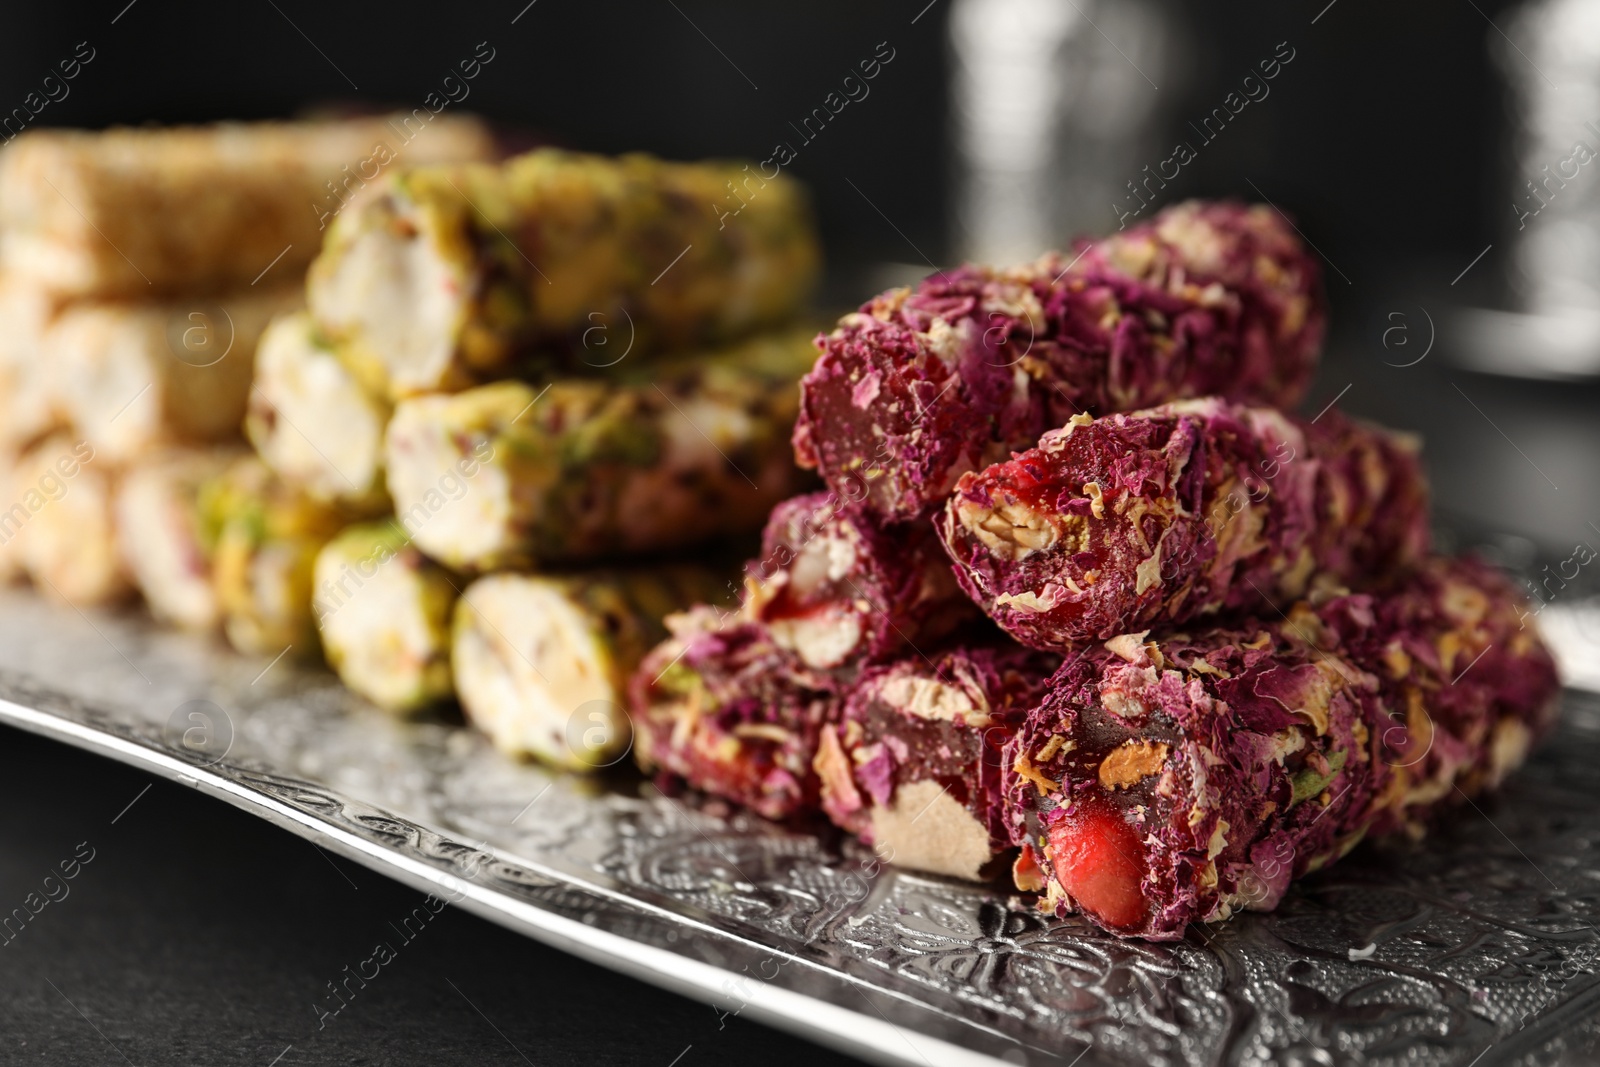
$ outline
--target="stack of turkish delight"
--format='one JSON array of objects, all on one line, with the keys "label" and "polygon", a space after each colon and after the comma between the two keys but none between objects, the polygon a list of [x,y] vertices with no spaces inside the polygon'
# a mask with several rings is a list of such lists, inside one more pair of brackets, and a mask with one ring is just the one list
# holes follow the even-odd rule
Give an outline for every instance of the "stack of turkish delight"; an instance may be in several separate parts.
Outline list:
[{"label": "stack of turkish delight", "polygon": [[[276,607],[259,590],[284,588],[290,568],[254,549],[256,519],[202,523],[196,514],[199,489],[240,457],[257,343],[270,320],[303,304],[303,277],[330,213],[382,167],[400,156],[413,163],[489,158],[495,147],[486,125],[470,117],[439,117],[422,136],[409,116],[178,127],[26,131],[5,146],[0,163],[0,579],[27,574],[46,595],[79,606],[104,605],[140,592],[159,618],[196,629],[223,625],[240,645],[281,648]],[[281,493],[283,525],[301,540],[338,524],[342,517]],[[229,497],[239,501],[248,478],[241,475]]]},{"label": "stack of turkish delight", "polygon": [[736,613],[700,608],[671,618],[672,636],[643,660],[629,691],[644,768],[780,819],[816,810],[902,866],[969,879],[1008,875],[1052,914],[1075,912],[1119,935],[1177,939],[1187,924],[1275,906],[1291,880],[1341,857],[1367,835],[1422,831],[1438,809],[1497,784],[1552,724],[1559,681],[1509,582],[1481,563],[1431,554],[1426,479],[1413,439],[1328,411],[1309,421],[1294,415],[1314,372],[1326,321],[1318,267],[1281,214],[1264,207],[1186,202],[1139,227],[1012,269],[967,266],[876,297],[816,342],[822,354],[802,383],[795,453],[828,487],[776,507]]},{"label": "stack of turkish delight", "polygon": [[625,689],[634,666],[664,636],[663,617],[737,587],[732,569],[673,557],[758,533],[772,506],[807,485],[789,450],[800,377],[812,364],[814,325],[800,324],[821,259],[804,187],[731,161],[685,163],[540,149],[504,159],[487,126],[472,117],[434,117],[423,111],[388,118],[28,133],[0,152],[0,492],[16,466],[13,502],[0,501],[0,580],[24,568],[45,590],[76,605],[106,604],[139,590],[157,618],[195,631],[220,631],[237,650],[270,659],[324,657],[351,689],[395,714],[452,701],[503,750],[583,769],[620,761],[629,747]]},{"label": "stack of turkish delight", "polygon": [[[803,485],[788,448],[799,378],[812,363],[811,327],[798,325],[820,258],[804,189],[790,177],[766,179],[733,162],[674,163],[640,155],[610,157],[542,149],[497,162],[396,168],[332,222],[307,276],[307,310],[275,320],[263,338],[245,426],[259,458],[277,481],[328,507],[377,509],[377,519],[345,527],[318,545],[297,605],[330,664],[349,687],[386,709],[404,714],[458,697],[466,717],[504,751],[582,770],[625,759],[630,733],[624,690],[636,664],[664,636],[663,617],[736,586],[722,568],[676,557],[724,538],[756,534],[771,507]],[[706,210],[737,191],[745,198],[738,213]]]}]

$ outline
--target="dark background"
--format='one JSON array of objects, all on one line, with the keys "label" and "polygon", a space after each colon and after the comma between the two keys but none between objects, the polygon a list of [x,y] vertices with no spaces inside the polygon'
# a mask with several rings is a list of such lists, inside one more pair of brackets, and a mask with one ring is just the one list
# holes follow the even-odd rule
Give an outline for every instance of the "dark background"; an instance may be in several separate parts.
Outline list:
[{"label": "dark background", "polygon": [[[764,159],[778,140],[796,140],[788,125],[806,113],[883,40],[896,51],[866,100],[847,109],[801,154],[791,170],[812,185],[830,251],[837,262],[915,259],[906,237],[942,264],[950,249],[946,118],[947,0],[836,0],[754,5],[736,0],[540,0],[404,3],[243,0],[229,4],[114,0],[12,8],[0,38],[0,109],[10,109],[84,39],[98,52],[63,102],[46,107],[39,124],[81,126],[282,116],[332,101],[415,108],[483,40],[496,52],[461,106],[503,122],[531,127],[561,144],[599,151],[644,150],[680,159],[720,154]],[[1372,280],[1402,259],[1464,264],[1513,220],[1496,160],[1506,132],[1486,42],[1508,4],[1491,0],[1340,0],[1312,26],[1327,0],[1173,3],[1167,7],[1181,29],[1177,51],[1188,76],[1168,89],[1174,131],[1212,106],[1279,41],[1289,40],[1297,59],[1274,83],[1272,101],[1251,108],[1174,183],[1172,195],[1249,195],[1246,176],[1261,186],[1352,279]],[[848,177],[882,207],[904,239],[849,186]]]},{"label": "dark background", "polygon": [[[511,0],[449,4],[236,0],[227,4],[113,0],[103,3],[10,6],[0,36],[0,114],[11,109],[84,40],[96,56],[37,123],[78,126],[287,116],[326,103],[413,108],[484,41],[496,52],[460,107],[578,149],[763,158],[880,41],[895,51],[866,100],[849,108],[800,154],[790,170],[812,187],[840,301],[865,299],[845,281],[876,262],[949,261],[962,241],[951,225],[946,0],[825,0],[783,5],[714,0]],[[712,1010],[566,957],[451,909],[330,1032],[311,1041],[311,1000],[385,915],[408,909],[415,894],[183,788],[159,782],[115,828],[109,818],[149,780],[135,771],[1,730],[0,799],[14,815],[0,841],[0,890],[14,901],[83,838],[100,850],[65,903],[51,906],[0,958],[0,1062],[266,1063],[293,1042],[282,1063],[668,1063],[691,1044],[681,1064],[822,1059],[811,1046],[740,1020],[719,1033]],[[1380,341],[1395,311],[1420,328],[1419,308],[1444,321],[1454,306],[1505,303],[1503,244],[1514,226],[1505,159],[1513,130],[1488,52],[1509,5],[1488,0],[1197,1],[1171,6],[1185,76],[1166,85],[1162,106],[1174,131],[1205,112],[1282,40],[1297,50],[1294,64],[1178,180],[1168,195],[1253,197],[1250,181],[1291,214],[1326,259],[1335,334],[1309,410],[1338,398],[1341,407],[1425,434],[1442,535],[1526,567],[1566,556],[1577,539],[1599,544],[1600,430],[1593,384],[1514,381],[1454,369],[1447,346],[1409,369]],[[1457,286],[1449,282],[1489,243],[1495,245]],[[449,988],[446,976],[473,997],[483,1016]],[[1069,235],[1041,234],[1041,249]]]}]

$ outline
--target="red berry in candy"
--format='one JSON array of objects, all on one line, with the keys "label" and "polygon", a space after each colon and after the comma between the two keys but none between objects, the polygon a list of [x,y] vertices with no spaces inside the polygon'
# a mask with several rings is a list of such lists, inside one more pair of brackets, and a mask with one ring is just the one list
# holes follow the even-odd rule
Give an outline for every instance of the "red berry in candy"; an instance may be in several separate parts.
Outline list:
[{"label": "red berry in candy", "polygon": [[1141,887],[1147,870],[1142,845],[1136,832],[1114,809],[1099,805],[1082,806],[1056,820],[1047,831],[1055,875],[1079,908],[1110,927],[1126,930],[1140,925],[1146,917],[1148,906]]}]

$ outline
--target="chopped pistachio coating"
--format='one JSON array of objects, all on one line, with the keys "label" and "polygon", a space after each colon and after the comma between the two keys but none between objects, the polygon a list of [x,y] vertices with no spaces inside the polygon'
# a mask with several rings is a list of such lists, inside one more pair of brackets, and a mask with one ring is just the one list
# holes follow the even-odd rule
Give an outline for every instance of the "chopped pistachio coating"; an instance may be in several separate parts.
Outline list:
[{"label": "chopped pistachio coating", "polygon": [[[638,154],[612,158],[543,149],[501,163],[422,167],[395,173],[378,192],[335,222],[309,275],[309,303],[318,323],[368,384],[397,399],[425,392],[457,390],[504,375],[537,353],[570,370],[608,365],[658,349],[722,341],[787,320],[798,312],[818,271],[819,254],[803,189],[787,176],[765,180],[734,163],[672,164]],[[741,211],[731,216],[714,206],[748,183],[758,185]]]},{"label": "chopped pistachio coating", "polygon": [[204,540],[199,505],[201,487],[221,474],[240,456],[237,450],[223,447],[208,449],[175,449],[151,455],[123,475],[116,493],[115,512],[117,541],[126,565],[152,613],[160,620],[191,630],[211,630],[219,625],[220,617],[209,552]]},{"label": "chopped pistachio coating", "polygon": [[863,662],[880,660],[910,648],[925,647],[981,616],[960,589],[931,522],[922,521],[888,529],[869,513],[843,506],[831,492],[820,492],[792,498],[774,508],[764,534],[761,557],[747,565],[743,609],[746,617],[765,624],[772,640],[796,653],[809,668],[853,671]]},{"label": "chopped pistachio coating", "polygon": [[264,286],[216,298],[158,304],[110,303],[72,305],[62,311],[44,338],[53,389],[64,414],[106,460],[126,463],[159,446],[178,444],[202,444],[237,440],[249,397],[257,344],[271,317],[298,307],[303,297],[297,286],[269,289]]},{"label": "chopped pistachio coating", "polygon": [[1258,610],[1324,587],[1374,579],[1422,559],[1429,546],[1426,481],[1412,441],[1330,412],[1309,424],[1270,409],[1241,407],[1208,397],[1129,414],[1074,418],[1010,460],[963,476],[942,517],[941,533],[964,588],[1005,631],[1032,647],[1069,650],[1076,641],[1099,640],[1146,627],[1174,625],[1221,610]]},{"label": "chopped pistachio coating", "polygon": [[415,548],[402,528],[391,519],[348,527],[334,537],[316,554],[312,605],[325,658],[347,686],[386,710],[405,714],[453,695],[450,661],[450,620],[458,594],[455,578]]},{"label": "chopped pistachio coating", "polygon": [[108,467],[89,443],[59,433],[38,443],[21,458],[16,474],[17,495],[0,521],[0,528],[10,526],[20,540],[20,554],[27,573],[45,595],[78,607],[104,605],[126,599],[133,588],[117,545],[113,505],[118,473]]},{"label": "chopped pistachio coating", "polygon": [[0,160],[0,264],[65,297],[94,299],[187,296],[245,287],[265,274],[271,280],[298,277],[311,261],[330,215],[387,167],[493,157],[494,142],[481,120],[457,115],[432,115],[421,125],[411,114],[328,121],[233,123],[180,127],[125,127],[102,130],[33,129],[17,137]]},{"label": "chopped pistachio coating", "polygon": [[621,761],[627,754],[632,732],[625,705],[628,680],[650,649],[666,635],[664,617],[721,591],[725,581],[711,569],[681,565],[632,570],[601,570],[561,575],[501,573],[483,577],[467,588],[455,609],[452,655],[459,697],[468,720],[486,733],[501,751],[576,769],[598,769]]},{"label": "chopped pistachio coating", "polygon": [[813,766],[822,724],[836,718],[843,688],[833,674],[808,668],[794,653],[775,643],[764,625],[725,618],[708,606],[666,620],[673,635],[643,659],[629,687],[629,705],[635,732],[634,752],[641,769],[745,805],[765,817],[780,819],[817,807],[821,785]]},{"label": "chopped pistachio coating", "polygon": [[1404,830],[1417,835],[1440,810],[1498,784],[1554,721],[1559,684],[1553,661],[1525,620],[1524,600],[1504,577],[1478,561],[1432,558],[1412,574],[1373,594],[1346,594],[1194,634],[1122,634],[1067,661],[1007,749],[1006,801],[1013,840],[1024,849],[1015,869],[1021,888],[1045,891],[1044,907],[1061,915],[1074,909],[1114,933],[1156,939],[1180,939],[1188,923],[1221,921],[1240,909],[1274,909],[1290,881],[1342,857],[1364,837]]},{"label": "chopped pistachio coating", "polygon": [[476,571],[663,551],[757,530],[772,505],[795,490],[800,477],[788,454],[786,437],[793,418],[798,374],[809,361],[809,341],[799,330],[749,340],[700,360],[648,367],[617,382],[561,379],[542,390],[519,382],[500,382],[457,394],[414,398],[398,405],[386,433],[387,482],[399,519],[424,551],[454,569]]},{"label": "chopped pistachio coating", "polygon": [[211,555],[215,587],[226,637],[235,648],[248,654],[277,655],[292,647],[302,656],[313,655],[319,644],[312,604],[314,567],[317,554],[334,535],[359,516],[352,511],[317,500],[279,479],[256,457],[246,457],[200,488],[200,510],[203,541]]},{"label": "chopped pistachio coating", "polygon": [[317,332],[308,313],[298,312],[275,319],[261,337],[245,423],[246,433],[260,457],[285,481],[298,485],[317,498],[363,504],[383,498],[382,436],[391,410],[388,403],[364,389]]},{"label": "chopped pistachio coating", "polygon": [[1303,398],[1319,352],[1325,321],[1318,264],[1282,216],[1265,206],[1190,202],[1167,209],[1150,222],[1093,242],[1080,242],[1074,255],[1050,253],[1034,264],[1005,269],[971,265],[932,276],[913,289],[894,289],[870,301],[820,341],[824,353],[804,381],[794,444],[800,464],[817,468],[832,491],[891,520],[928,515],[941,504],[962,474],[1005,458],[1076,414],[1135,410],[1177,399],[1214,394],[1233,400],[1292,408]]},{"label": "chopped pistachio coating", "polygon": [[1028,712],[1041,700],[1060,657],[1007,644],[950,648],[927,659],[915,652],[887,665],[867,669],[849,692],[840,721],[823,725],[814,765],[821,784],[821,806],[836,824],[855,833],[896,865],[975,880],[1013,844],[1002,808],[1003,750]]}]

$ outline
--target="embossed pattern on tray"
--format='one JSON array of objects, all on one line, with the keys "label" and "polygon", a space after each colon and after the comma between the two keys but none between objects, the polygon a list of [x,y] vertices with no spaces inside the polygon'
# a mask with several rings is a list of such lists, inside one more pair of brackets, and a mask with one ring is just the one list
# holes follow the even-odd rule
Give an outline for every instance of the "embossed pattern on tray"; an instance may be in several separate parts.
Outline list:
[{"label": "embossed pattern on tray", "polygon": [[[783,829],[711,801],[667,797],[626,771],[592,780],[505,761],[476,735],[444,720],[398,723],[360,702],[323,672],[241,658],[198,638],[163,632],[136,614],[81,616],[13,590],[0,594],[0,720],[110,752],[219,793],[408,880],[471,885],[474,910],[626,970],[885,1062],[936,1063],[970,1053],[973,1061],[1146,1065],[1307,1063],[1438,1064],[1589,1063],[1600,1054],[1600,697],[1569,693],[1563,727],[1497,799],[1463,809],[1426,841],[1367,844],[1333,869],[1303,881],[1273,915],[1248,915],[1164,945],[1117,941],[1078,922],[1042,919],[1012,892],[879,868],[866,850],[826,829]],[[166,723],[176,708],[198,698],[225,709],[235,735],[226,758],[210,766],[185,750]],[[589,945],[572,928],[613,934],[640,948],[641,960],[597,935]],[[686,980],[671,961],[714,967],[713,980]]]}]

